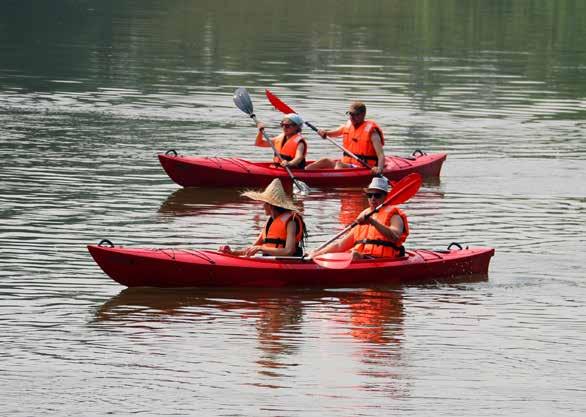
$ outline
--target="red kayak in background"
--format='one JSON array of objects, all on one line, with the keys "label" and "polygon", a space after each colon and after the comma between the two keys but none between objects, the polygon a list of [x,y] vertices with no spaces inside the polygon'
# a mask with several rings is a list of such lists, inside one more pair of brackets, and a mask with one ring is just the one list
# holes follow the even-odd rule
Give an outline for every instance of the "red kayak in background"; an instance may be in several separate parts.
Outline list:
[{"label": "red kayak in background", "polygon": [[[184,187],[266,187],[274,178],[278,178],[286,184],[291,183],[290,177],[283,168],[277,167],[271,162],[253,162],[238,158],[206,157],[179,156],[174,150],[170,150],[163,154],[158,155],[161,164],[168,175],[173,181]],[[448,155],[444,153],[428,154],[416,149],[410,157],[387,156],[383,173],[389,180],[397,181],[411,173],[418,173],[425,178],[439,177],[442,165]],[[296,178],[310,186],[321,187],[359,187],[366,186],[372,178],[371,170],[364,168],[350,168],[345,169],[297,170],[292,171]]]},{"label": "red kayak in background", "polygon": [[115,281],[127,287],[318,287],[354,287],[368,285],[390,285],[432,282],[472,276],[487,276],[490,259],[494,254],[494,249],[481,247],[464,248],[454,243],[443,251],[419,249],[406,251],[405,256],[398,258],[384,258],[355,260],[342,269],[323,267],[306,258],[280,257],[240,257],[209,250],[126,248],[112,245],[110,241],[104,240],[98,245],[88,245],[88,249],[94,259],[104,272]]}]

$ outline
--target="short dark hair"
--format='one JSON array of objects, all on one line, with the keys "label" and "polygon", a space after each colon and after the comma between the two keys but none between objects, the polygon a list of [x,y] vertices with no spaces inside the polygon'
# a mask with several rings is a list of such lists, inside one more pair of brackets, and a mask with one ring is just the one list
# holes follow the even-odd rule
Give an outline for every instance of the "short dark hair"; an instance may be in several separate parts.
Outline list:
[{"label": "short dark hair", "polygon": [[363,102],[359,101],[354,101],[350,106],[350,111],[355,112],[361,113],[366,113],[366,106]]}]

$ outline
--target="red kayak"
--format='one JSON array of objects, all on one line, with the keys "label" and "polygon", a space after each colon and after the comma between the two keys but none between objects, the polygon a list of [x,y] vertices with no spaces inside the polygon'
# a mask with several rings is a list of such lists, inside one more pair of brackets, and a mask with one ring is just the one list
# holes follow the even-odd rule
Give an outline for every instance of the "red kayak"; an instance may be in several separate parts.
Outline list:
[{"label": "red kayak", "polygon": [[104,272],[117,282],[128,287],[308,287],[312,286],[327,287],[354,287],[372,284],[390,285],[429,282],[474,275],[486,275],[494,249],[481,247],[463,248],[457,244],[452,244],[444,251],[418,249],[407,251],[405,257],[390,259],[356,260],[343,269],[332,269],[320,266],[308,259],[287,257],[262,257],[244,258],[208,250],[128,248],[102,245],[111,242],[104,240],[98,245],[88,245],[88,250]]},{"label": "red kayak", "polygon": [[[184,187],[212,186],[217,187],[265,187],[275,178],[279,178],[288,185],[291,181],[286,171],[282,168],[275,168],[272,162],[253,162],[238,158],[204,157],[194,157],[177,155],[174,150],[170,150],[163,154],[158,155],[161,165],[172,180]],[[417,150],[409,157],[387,156],[383,174],[390,180],[396,181],[413,172],[418,173],[424,177],[439,177],[442,165],[448,155],[444,153],[430,154]],[[371,170],[364,168],[349,168],[351,169],[293,170],[295,177],[310,186],[321,187],[357,187],[366,186],[372,178]]]}]

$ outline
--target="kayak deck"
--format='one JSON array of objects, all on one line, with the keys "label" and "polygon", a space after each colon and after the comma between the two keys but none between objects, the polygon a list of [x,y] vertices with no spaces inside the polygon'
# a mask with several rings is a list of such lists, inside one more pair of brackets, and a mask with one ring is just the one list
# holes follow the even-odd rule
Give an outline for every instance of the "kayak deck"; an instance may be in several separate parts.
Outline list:
[{"label": "kayak deck", "polygon": [[310,287],[353,287],[371,284],[395,285],[435,281],[444,278],[460,277],[470,275],[486,275],[494,249],[481,247],[438,251],[421,249],[409,250],[404,257],[391,259],[354,260],[346,269],[326,269],[305,258],[239,257],[209,250],[128,248],[88,245],[89,252],[103,271],[115,281],[128,287]]},{"label": "kayak deck", "polygon": [[[165,171],[172,180],[183,187],[203,187],[207,186],[222,187],[263,187],[269,184],[274,178],[278,178],[287,183],[291,181],[287,173],[283,168],[274,166],[272,162],[252,162],[244,159],[236,158],[180,156],[174,151],[167,151],[167,153],[158,155],[159,160]],[[383,173],[389,180],[398,180],[411,173],[416,172],[424,177],[439,177],[443,163],[447,157],[446,153],[428,154],[417,150],[409,157],[389,156],[385,157],[385,167]],[[372,177],[371,170],[364,168],[350,168],[346,169],[293,170],[293,175],[310,186],[319,187],[359,187],[367,185]]]}]

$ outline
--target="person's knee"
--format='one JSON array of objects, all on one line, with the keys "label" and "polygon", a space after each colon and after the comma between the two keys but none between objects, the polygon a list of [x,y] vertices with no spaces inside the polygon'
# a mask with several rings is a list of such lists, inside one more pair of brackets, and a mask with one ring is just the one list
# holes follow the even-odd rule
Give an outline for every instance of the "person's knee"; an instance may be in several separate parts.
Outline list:
[{"label": "person's knee", "polygon": [[307,165],[306,169],[323,169],[332,168],[334,165],[333,161],[327,158],[321,158],[315,162],[308,165]]}]

